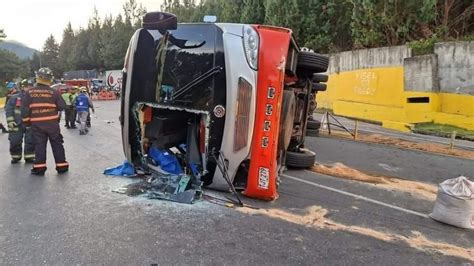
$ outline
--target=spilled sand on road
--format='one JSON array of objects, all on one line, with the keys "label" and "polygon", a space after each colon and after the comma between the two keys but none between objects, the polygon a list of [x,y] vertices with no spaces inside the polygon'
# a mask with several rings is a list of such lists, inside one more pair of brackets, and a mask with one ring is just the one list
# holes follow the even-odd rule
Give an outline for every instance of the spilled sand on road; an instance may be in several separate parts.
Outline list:
[{"label": "spilled sand on road", "polygon": [[377,239],[386,242],[403,242],[414,248],[424,252],[438,252],[444,255],[462,258],[469,260],[474,261],[474,249],[465,248],[446,243],[432,241],[428,239],[419,232],[412,231],[412,236],[406,236],[378,231],[373,229],[342,224],[326,218],[328,211],[320,206],[311,206],[306,209],[306,213],[302,215],[293,213],[279,209],[256,209],[245,207],[236,209],[244,214],[257,215],[261,215],[312,228],[346,232],[353,233]]},{"label": "spilled sand on road", "polygon": [[[410,141],[392,137],[386,136],[379,134],[366,134],[358,133],[357,141],[381,144],[388,145],[411,150],[415,150],[438,154],[454,156],[462,158],[474,160],[474,151],[466,150],[461,149],[457,148],[450,149],[447,144],[441,144],[429,142],[420,142]],[[331,132],[330,136],[334,136],[339,137],[348,138],[352,139],[353,137],[349,134],[342,132]]]},{"label": "spilled sand on road", "polygon": [[415,197],[427,200],[436,201],[437,187],[430,184],[390,177],[368,174],[349,167],[341,163],[337,163],[333,165],[328,165],[316,164],[310,169],[314,172],[326,175],[333,176],[345,179],[367,183],[388,190],[395,190],[409,193]]}]

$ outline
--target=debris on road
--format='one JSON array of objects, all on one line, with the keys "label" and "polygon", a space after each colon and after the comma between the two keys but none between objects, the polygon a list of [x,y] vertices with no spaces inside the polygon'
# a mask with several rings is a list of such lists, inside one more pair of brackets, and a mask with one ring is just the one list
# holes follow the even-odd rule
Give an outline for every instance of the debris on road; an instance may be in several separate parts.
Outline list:
[{"label": "debris on road", "polygon": [[463,176],[447,180],[439,184],[438,194],[433,211],[430,215],[431,218],[438,221],[458,227],[469,229],[474,229],[474,182]]},{"label": "debris on road", "polygon": [[437,188],[433,185],[420,182],[401,179],[393,177],[389,177],[364,173],[358,170],[349,167],[341,163],[337,163],[333,165],[329,165],[315,164],[311,170],[314,172],[327,175],[370,184],[389,190],[396,190],[409,193],[412,195],[422,199],[433,201],[436,199]]},{"label": "debris on road", "polygon": [[192,176],[184,174],[169,174],[153,173],[140,182],[133,183],[126,186],[120,190],[116,191],[117,192],[125,194],[129,196],[137,196],[143,194],[150,199],[159,199],[173,201],[175,202],[191,204],[200,199],[202,195],[202,182]]},{"label": "debris on road", "polygon": [[312,228],[320,230],[342,231],[374,238],[386,242],[403,242],[407,244],[411,247],[424,252],[431,252],[435,251],[447,256],[452,256],[474,261],[474,248],[467,248],[441,242],[436,242],[428,239],[421,233],[416,231],[412,231],[413,236],[407,236],[384,232],[368,228],[357,226],[339,223],[327,218],[328,211],[320,206],[312,206],[307,208],[305,214],[295,214],[279,209],[264,209],[238,208],[237,210],[245,214],[256,215],[261,215]]}]

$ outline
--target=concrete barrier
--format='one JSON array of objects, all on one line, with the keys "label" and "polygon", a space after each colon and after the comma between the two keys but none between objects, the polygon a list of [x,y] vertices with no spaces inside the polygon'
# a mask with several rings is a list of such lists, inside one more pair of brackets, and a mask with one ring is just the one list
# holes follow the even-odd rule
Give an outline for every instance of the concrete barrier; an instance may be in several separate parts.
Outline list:
[{"label": "concrete barrier", "polygon": [[[467,53],[474,50],[472,41],[457,43],[437,44],[435,49],[438,54],[411,57],[411,50],[405,46],[388,47],[345,52],[330,55],[330,66],[328,70],[329,78],[327,91],[317,94],[318,107],[332,109],[335,114],[361,119],[380,122],[387,127],[407,131],[413,123],[430,122],[452,125],[468,129],[474,130],[474,95],[470,90],[474,73],[472,67],[474,58]],[[455,71],[459,71],[460,75],[453,77]],[[471,58],[461,60],[460,55]],[[449,60],[448,53],[452,62],[444,62]],[[452,89],[456,84],[460,87]],[[443,56],[438,55],[443,52]]]}]

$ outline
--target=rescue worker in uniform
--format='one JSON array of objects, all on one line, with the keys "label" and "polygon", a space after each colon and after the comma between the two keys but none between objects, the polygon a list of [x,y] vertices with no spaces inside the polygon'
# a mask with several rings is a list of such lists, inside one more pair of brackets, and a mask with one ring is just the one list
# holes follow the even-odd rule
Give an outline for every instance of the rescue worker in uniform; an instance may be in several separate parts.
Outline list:
[{"label": "rescue worker in uniform", "polygon": [[73,129],[77,128],[76,125],[77,115],[77,111],[75,108],[75,101],[77,96],[78,88],[79,90],[78,86],[73,86],[73,87],[70,94],[71,110],[70,125]]},{"label": "rescue worker in uniform", "polygon": [[36,73],[36,79],[37,85],[26,93],[22,102],[22,108],[21,113],[23,118],[23,122],[31,125],[31,130],[35,146],[35,161],[31,173],[35,175],[43,175],[47,169],[46,158],[47,143],[49,139],[56,164],[56,169],[59,174],[66,173],[70,167],[65,157],[65,151],[63,145],[63,137],[60,132],[59,121],[59,116],[58,112],[65,108],[65,103],[59,92],[50,88],[51,83],[53,79],[52,71],[48,68],[41,68]]},{"label": "rescue worker in uniform", "polygon": [[[6,96],[5,103],[5,107],[7,103],[11,96],[17,93],[18,93],[18,91],[16,87],[16,83],[7,81],[5,84],[6,87],[8,91]],[[2,133],[9,133],[8,131],[0,121],[0,128],[2,131]],[[8,120],[7,122],[7,128],[8,126]]]},{"label": "rescue worker in uniform", "polygon": [[75,107],[78,113],[79,120],[80,124],[80,135],[86,135],[88,132],[87,124],[87,120],[89,116],[89,109],[92,109],[93,114],[95,112],[94,107],[88,95],[86,94],[87,92],[86,88],[82,87],[81,90],[80,94],[76,97],[75,103]]},{"label": "rescue worker in uniform", "polygon": [[[34,146],[30,130],[22,122],[21,109],[23,96],[32,86],[31,81],[29,85],[26,79],[21,82],[21,90],[14,94],[10,95],[9,99],[5,107],[5,111],[9,132],[11,162],[12,164],[17,163],[24,157],[26,163],[31,163],[35,160]],[[23,150],[23,139],[25,143]]]},{"label": "rescue worker in uniform", "polygon": [[12,82],[7,82],[6,87],[8,90],[8,94],[7,92],[5,103],[7,103],[10,97],[18,92],[16,83]]},{"label": "rescue worker in uniform", "polygon": [[[66,88],[66,92],[61,95],[66,105],[64,112],[65,112],[65,127],[70,129],[72,124],[71,119],[75,120],[72,118],[73,114],[73,108],[71,100],[71,90],[70,88]],[[72,127],[75,128],[75,127],[76,126]]]}]

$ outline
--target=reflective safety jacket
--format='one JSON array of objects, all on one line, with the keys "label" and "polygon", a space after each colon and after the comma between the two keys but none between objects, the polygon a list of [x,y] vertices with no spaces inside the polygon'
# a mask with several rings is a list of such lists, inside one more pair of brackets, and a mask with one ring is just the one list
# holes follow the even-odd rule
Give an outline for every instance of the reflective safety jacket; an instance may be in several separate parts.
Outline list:
[{"label": "reflective safety jacket", "polygon": [[24,123],[29,123],[33,124],[40,123],[51,122],[53,121],[57,123],[59,119],[58,111],[62,111],[65,107],[65,103],[59,92],[45,85],[38,84],[38,86],[29,90],[25,94],[23,98],[22,103],[21,113]]},{"label": "reflective safety jacket", "polygon": [[[21,125],[22,121],[21,110],[22,101],[22,97],[23,93],[18,92],[18,93],[11,95],[10,96],[5,106],[5,112],[7,123],[13,122],[14,120],[18,126]],[[18,131],[18,127],[14,129],[11,130],[15,131]]]},{"label": "reflective safety jacket", "polygon": [[66,105],[68,106],[72,105],[71,98],[71,94],[66,92],[67,93],[63,93],[62,96],[63,100],[64,100]]}]

